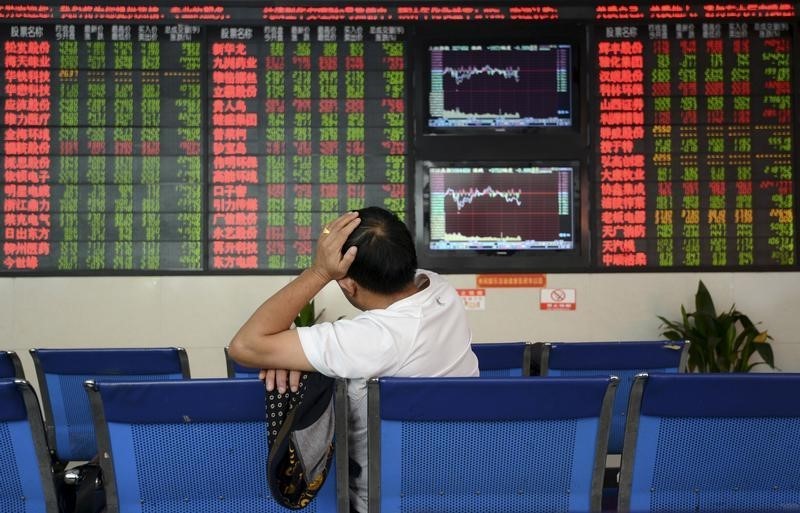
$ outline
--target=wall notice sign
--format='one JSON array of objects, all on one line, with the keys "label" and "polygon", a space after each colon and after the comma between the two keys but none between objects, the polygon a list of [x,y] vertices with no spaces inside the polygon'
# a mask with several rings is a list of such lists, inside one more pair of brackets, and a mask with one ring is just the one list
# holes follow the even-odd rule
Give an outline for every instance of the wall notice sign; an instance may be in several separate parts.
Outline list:
[{"label": "wall notice sign", "polygon": [[540,289],[540,310],[576,310],[576,293],[575,289],[547,288]]},{"label": "wall notice sign", "polygon": [[476,279],[476,286],[484,288],[495,287],[528,287],[537,288],[546,286],[546,275],[542,274],[489,274],[487,275],[478,275]]},{"label": "wall notice sign", "polygon": [[474,289],[457,289],[458,294],[461,298],[464,304],[465,310],[485,310],[485,289],[476,288]]}]

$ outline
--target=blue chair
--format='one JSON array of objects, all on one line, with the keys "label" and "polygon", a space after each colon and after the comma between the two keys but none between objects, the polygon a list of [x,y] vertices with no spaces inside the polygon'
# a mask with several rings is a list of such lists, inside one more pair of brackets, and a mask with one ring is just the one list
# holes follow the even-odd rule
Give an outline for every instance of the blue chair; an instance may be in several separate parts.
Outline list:
[{"label": "blue chair", "polygon": [[248,367],[239,364],[230,357],[228,347],[224,347],[224,351],[228,378],[257,378],[260,371],[260,369]]},{"label": "blue chair", "polygon": [[0,484],[0,511],[18,513],[59,513],[57,496],[39,403],[36,395],[27,380],[3,379],[0,382],[0,444],[4,471]]},{"label": "blue chair", "polygon": [[626,430],[620,477],[619,512],[766,512],[800,510],[800,374],[758,373],[754,374],[655,374],[637,376],[631,392],[630,413]]},{"label": "blue chair", "polygon": [[[260,513],[284,513],[288,510],[273,500],[269,490],[265,471],[268,452],[264,385],[258,379],[196,379],[183,381],[115,383],[98,381],[86,383],[96,422],[95,427],[102,456],[100,463],[105,482],[107,513],[178,512],[228,513],[235,512]],[[321,491],[303,511],[332,513],[337,512],[336,471],[332,469]]]},{"label": "blue chair", "polygon": [[17,354],[13,351],[0,351],[0,378],[8,378],[25,379],[23,367]]},{"label": "blue chair", "polygon": [[37,374],[44,412],[48,441],[56,459],[63,465],[70,461],[89,461],[97,454],[91,411],[83,384],[86,380],[97,379],[124,381],[176,379],[185,379],[190,377],[188,361],[185,350],[181,348],[142,348],[122,349],[34,349],[30,351]]},{"label": "blue chair", "polygon": [[527,349],[530,345],[524,342],[500,342],[498,343],[473,343],[471,346],[478,359],[479,368],[481,377],[507,377],[528,375],[530,366],[530,355]]},{"label": "blue chair", "polygon": [[630,389],[635,375],[645,372],[661,372],[676,373],[685,371],[688,354],[689,342],[659,341],[638,341],[636,342],[580,342],[558,343],[536,343],[532,349],[532,359],[538,369],[538,374],[544,376],[618,376],[620,380],[613,411],[608,449],[609,454],[622,454],[625,423]]},{"label": "blue chair", "polygon": [[600,511],[609,417],[617,378],[383,378],[370,380],[368,384],[368,431],[369,513],[414,513],[479,512],[483,513],[572,512]]}]

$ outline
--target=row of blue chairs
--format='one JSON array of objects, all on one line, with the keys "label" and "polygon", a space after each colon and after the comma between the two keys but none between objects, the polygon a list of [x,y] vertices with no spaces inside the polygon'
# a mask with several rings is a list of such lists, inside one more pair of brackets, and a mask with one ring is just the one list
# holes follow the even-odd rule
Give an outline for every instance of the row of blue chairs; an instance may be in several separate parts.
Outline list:
[{"label": "row of blue chairs", "polygon": [[[186,513],[193,512],[216,513],[240,512],[265,513],[284,513],[286,509],[271,498],[266,478],[267,444],[267,424],[265,418],[265,388],[257,379],[192,379],[184,380],[117,382],[91,381],[84,384],[92,406],[99,465],[101,469],[106,513]],[[35,391],[26,380],[5,378],[0,380],[0,444],[7,471],[0,483],[0,512],[67,513],[61,510],[56,479]],[[337,497],[347,497],[336,490],[336,483],[347,481],[346,476],[330,478],[308,512],[338,512]]]},{"label": "row of blue chairs", "polygon": [[[656,341],[531,343],[519,342],[489,343],[476,343],[471,346],[478,357],[481,377],[508,377],[537,375],[559,377],[615,376],[619,378],[616,395],[617,399],[613,402],[608,449],[609,454],[622,454],[624,428],[630,390],[635,376],[640,373],[651,372],[665,372],[670,373],[685,372],[688,356],[689,343],[684,341]],[[229,361],[229,375],[250,375],[249,370]]]},{"label": "row of blue chairs", "polygon": [[[71,512],[83,473],[90,466],[80,465],[87,461],[96,459],[99,453],[95,433],[94,418],[84,386],[85,381],[100,377],[107,382],[120,381],[180,380],[190,377],[186,351],[180,348],[113,349],[32,349],[30,353],[34,364],[39,390],[38,395],[26,379],[18,355],[11,351],[0,352],[0,376],[3,380],[4,396],[8,401],[16,397],[13,418],[5,420],[15,423],[21,431],[10,430],[9,447],[35,445],[36,458],[22,458],[12,450],[5,455],[20,478],[4,481],[0,485],[0,501],[6,509],[0,507],[0,511],[48,512],[53,511]],[[38,468],[45,480],[33,479],[33,470]],[[27,439],[18,437],[25,434],[32,435]],[[31,493],[30,486],[39,494]],[[32,500],[38,496],[40,501]]]},{"label": "row of blue chairs", "polygon": [[[71,462],[91,460],[97,453],[93,421],[88,399],[83,389],[84,381],[102,378],[103,382],[148,380],[147,381],[188,379],[191,375],[186,351],[181,347],[163,348],[65,349],[34,349],[30,351],[38,381],[48,443],[58,467],[62,468]],[[490,373],[499,366],[513,366],[521,373],[524,343],[506,344],[475,344],[476,351],[479,355],[482,369]],[[26,378],[18,355],[11,351],[0,352],[0,377]],[[226,347],[225,356],[229,377],[242,378],[255,378],[259,370],[240,366],[228,357]]]},{"label": "row of blue chairs", "polygon": [[[34,349],[30,351],[36,373],[43,410],[47,440],[58,468],[63,468],[71,462],[91,460],[97,453],[93,421],[88,398],[83,389],[84,381],[98,379],[105,381],[172,380],[188,379],[191,375],[186,350],[178,347],[163,348],[63,349]],[[520,376],[525,343],[506,344],[474,344],[482,366],[488,373],[502,366],[514,366]],[[0,352],[0,377],[26,378],[18,354],[12,351]],[[225,357],[229,377],[242,378],[255,378],[259,370],[241,366],[229,358],[225,347]]]},{"label": "row of blue chairs", "polygon": [[[86,461],[96,456],[95,436],[88,399],[83,389],[85,381],[101,377],[105,381],[166,380],[189,379],[190,373],[186,351],[182,348],[170,348],[58,349],[32,349],[30,353],[33,361],[43,406],[48,444],[56,461],[62,466],[71,461]],[[1,351],[0,356],[0,378],[25,379],[24,369],[17,354],[12,351]]]},{"label": "row of blue chairs", "polygon": [[[509,375],[548,374],[547,379],[498,378],[425,380],[384,379],[370,383],[370,505],[376,511],[429,511],[598,511],[598,471],[602,471],[614,413],[602,413],[620,402],[622,378],[558,377],[553,369],[542,372],[542,361],[557,362],[562,348],[574,344],[524,345]],[[181,373],[123,378],[134,363],[130,352],[125,363],[110,367],[111,381],[79,369],[86,358],[76,358],[63,368],[78,373],[64,381],[45,371],[39,354],[36,372],[63,388],[77,381],[83,393],[83,377],[98,379],[89,392],[94,408],[91,436],[106,478],[110,511],[284,511],[268,495],[265,476],[266,446],[263,384],[253,379],[224,380],[190,380],[184,352]],[[703,392],[703,383],[688,381],[664,382],[664,377],[695,379],[698,375],[652,375],[633,379],[629,418],[623,451],[619,501],[620,511],[770,511],[798,504],[792,490],[799,488],[793,477],[777,479],[769,463],[758,460],[758,442],[731,438],[747,455],[736,460],[714,445],[714,432],[738,430],[737,417],[728,412],[735,407],[747,414],[740,401],[759,403],[764,398],[797,391],[796,375],[709,376],[714,392]],[[20,478],[0,484],[0,500],[26,509],[0,507],[0,511],[55,511],[41,507],[53,493],[41,493],[41,503],[29,488],[47,474],[47,448],[60,445],[53,429],[52,443],[43,435],[33,437],[17,451],[30,461],[41,461]],[[750,420],[752,429],[767,426],[769,438],[782,458],[769,456],[794,477],[793,461],[798,418],[797,403],[769,400],[760,413],[770,416],[782,411],[780,418]],[[27,422],[35,435],[39,402],[27,382],[11,380],[3,385],[0,398],[19,394],[2,422],[16,426],[0,437],[27,432],[19,426]],[[341,464],[309,511],[348,511],[343,504],[347,466]],[[757,461],[761,497],[753,501],[746,476],[707,457],[711,454],[732,460],[747,473],[749,460]],[[697,439],[704,450],[692,449],[692,465],[707,470],[704,482],[687,475],[680,443]],[[481,368],[504,373],[500,350],[513,354],[518,344],[497,344],[496,362],[479,355]],[[670,419],[653,421],[671,391],[679,392],[676,405],[667,407]],[[679,405],[696,402],[691,420],[680,418]],[[734,398],[726,408],[710,409],[706,406],[720,400],[717,396]],[[673,448],[652,445],[662,434],[672,438]],[[693,486],[690,492],[675,488],[675,475]],[[339,392],[337,412],[346,412],[346,394]],[[568,486],[557,485],[559,472],[573,476]],[[235,455],[240,467],[228,467],[224,454]],[[654,453],[659,462],[649,470],[641,470]],[[686,423],[705,436],[686,436]],[[647,400],[647,388],[658,391],[663,397]],[[715,429],[705,429],[707,416],[714,418]],[[0,357],[0,368],[22,369],[17,363],[5,367]],[[583,414],[569,413],[571,407],[583,408]],[[129,383],[155,377],[159,382]],[[650,447],[644,456],[635,453],[644,446]],[[231,481],[226,478],[238,473],[246,475]],[[753,510],[758,500],[768,506]],[[596,366],[607,353],[593,358]],[[591,407],[581,400],[593,396]],[[752,380],[726,382],[718,378]],[[392,387],[382,392],[382,382]],[[620,367],[620,359],[608,361]],[[156,484],[150,476],[162,476]],[[667,346],[662,350],[681,353]],[[670,503],[677,496],[683,503]]]},{"label": "row of blue chairs", "polygon": [[[684,341],[627,341],[616,342],[528,343],[524,342],[474,343],[472,348],[478,358],[481,377],[508,377],[536,375],[569,377],[588,376],[617,376],[620,380],[617,394],[618,398],[613,404],[612,422],[608,449],[610,454],[622,454],[623,436],[628,399],[634,376],[644,372],[685,372],[688,356],[689,343]],[[258,376],[258,370],[240,365],[228,357],[225,351],[228,376],[237,378]]]},{"label": "row of blue chairs", "polygon": [[[58,468],[62,469],[70,462],[91,460],[97,453],[94,430],[88,399],[83,390],[83,383],[87,380],[100,378],[104,381],[173,380],[190,378],[187,354],[182,348],[138,348],[134,349],[34,349],[30,351],[36,372],[44,410],[47,439]],[[645,341],[641,342],[607,343],[592,342],[531,344],[521,342],[501,343],[477,343],[472,346],[478,357],[481,377],[503,377],[536,375],[563,376],[603,376],[614,375],[620,378],[618,398],[614,403],[609,448],[609,454],[622,453],[623,433],[628,396],[634,375],[641,372],[679,372],[685,369],[687,344],[664,341]],[[0,353],[0,376],[24,378],[22,367],[15,352]],[[225,358],[229,377],[242,378],[257,376],[258,370],[241,366],[229,358],[226,349]]]},{"label": "row of blue chairs", "polygon": [[[368,384],[370,465],[369,472],[370,512],[475,512],[497,513],[601,511],[602,477],[613,398],[619,382],[615,377],[533,377],[529,378],[380,378]],[[663,374],[637,375],[632,389],[622,462],[618,511],[727,512],[795,510],[800,504],[800,463],[797,456],[800,437],[800,374]],[[107,490],[108,512],[283,512],[269,496],[264,469],[267,454],[263,383],[254,379],[197,379],[176,381],[87,383]],[[25,380],[0,380],[1,421],[0,438],[7,459],[12,454],[21,470],[18,478],[1,480],[3,489],[15,485],[17,494],[5,494],[0,510],[55,513],[52,475],[48,473],[46,443],[35,394]],[[339,465],[307,511],[345,513],[346,465]],[[338,393],[337,416],[344,415],[346,394]]]},{"label": "row of blue chairs", "polygon": [[[535,377],[527,379],[491,378],[482,381],[465,379],[381,379],[370,383],[370,478],[370,513],[472,511],[514,513],[531,512],[602,511],[602,470],[610,418],[610,403],[618,379],[589,377]],[[621,512],[762,512],[797,511],[800,504],[800,374],[704,374],[654,373],[637,375],[633,381],[625,431],[617,509]]]}]

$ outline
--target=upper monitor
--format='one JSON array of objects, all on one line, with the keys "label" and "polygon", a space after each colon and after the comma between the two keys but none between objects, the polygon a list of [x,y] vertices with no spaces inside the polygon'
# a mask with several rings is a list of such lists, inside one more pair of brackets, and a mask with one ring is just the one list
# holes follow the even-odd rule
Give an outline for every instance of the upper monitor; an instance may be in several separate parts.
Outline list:
[{"label": "upper monitor", "polygon": [[451,132],[465,130],[509,131],[541,127],[571,127],[573,123],[573,48],[571,44],[460,44],[433,44],[428,46],[429,68],[427,127],[428,132]]}]

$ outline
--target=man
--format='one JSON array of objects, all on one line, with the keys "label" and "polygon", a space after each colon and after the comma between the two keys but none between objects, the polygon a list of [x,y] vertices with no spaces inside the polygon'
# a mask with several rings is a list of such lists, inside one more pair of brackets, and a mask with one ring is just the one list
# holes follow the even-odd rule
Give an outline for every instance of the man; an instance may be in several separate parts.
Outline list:
[{"label": "man", "polygon": [[[328,225],[319,237],[314,264],[261,305],[240,329],[230,344],[229,355],[242,365],[269,370],[263,372],[268,390],[274,387],[285,390],[287,373],[278,369],[297,371],[317,371],[327,376],[347,378],[350,404],[350,457],[362,469],[351,473],[350,492],[351,510],[362,513],[367,512],[367,420],[366,379],[380,376],[423,377],[450,376],[478,376],[478,361],[470,347],[471,337],[462,303],[454,289],[435,273],[418,269],[413,240],[406,226],[392,213],[375,206],[343,215]],[[301,308],[332,280],[337,282],[348,301],[363,312],[356,317],[294,329],[289,328]],[[290,389],[297,390],[299,372],[289,373]]]}]

